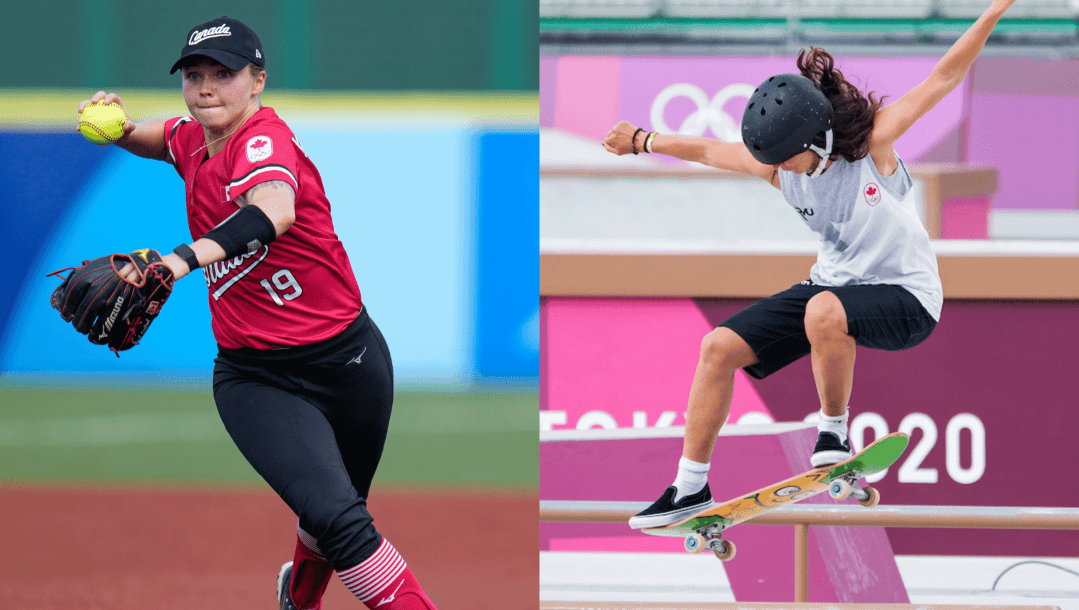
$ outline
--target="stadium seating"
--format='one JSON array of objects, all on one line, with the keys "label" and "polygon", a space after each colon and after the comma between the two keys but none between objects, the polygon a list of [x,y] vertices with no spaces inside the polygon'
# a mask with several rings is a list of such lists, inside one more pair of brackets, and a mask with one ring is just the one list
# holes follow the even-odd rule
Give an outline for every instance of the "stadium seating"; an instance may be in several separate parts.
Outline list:
[{"label": "stadium seating", "polygon": [[[973,19],[982,13],[992,0],[540,0],[540,17],[545,18],[592,18],[643,19],[655,17],[678,18],[735,19],[787,18],[811,19],[816,18],[861,19]],[[1079,16],[1079,0],[1017,0],[1008,13],[1010,19],[1071,19]]]},{"label": "stadium seating", "polygon": [[810,18],[924,18],[930,15],[932,8],[932,0],[806,0],[802,1],[780,0],[667,0],[662,9],[662,15],[669,17],[715,18],[768,18],[787,17]]},{"label": "stadium seating", "polygon": [[[1017,0],[1008,12],[1008,17],[1016,19],[1064,19],[1076,17],[1079,13],[1079,3],[1074,0]],[[991,0],[940,0],[938,9],[941,16],[947,18],[973,19],[980,15],[991,2]]]},{"label": "stadium seating", "polygon": [[656,16],[664,3],[663,0],[540,0],[540,16],[544,18],[646,18]]}]

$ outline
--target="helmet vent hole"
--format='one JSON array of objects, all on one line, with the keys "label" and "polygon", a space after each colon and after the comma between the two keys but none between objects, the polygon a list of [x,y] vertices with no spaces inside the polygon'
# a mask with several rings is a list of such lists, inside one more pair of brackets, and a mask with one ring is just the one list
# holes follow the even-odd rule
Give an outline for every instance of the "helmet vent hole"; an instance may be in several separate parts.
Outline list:
[{"label": "helmet vent hole", "polygon": [[755,104],[755,101],[754,103],[750,103],[747,109],[747,110],[752,109]]},{"label": "helmet vent hole", "polygon": [[762,97],[767,97],[767,92],[763,92],[765,93],[762,93]]},{"label": "helmet vent hole", "polygon": [[775,77],[773,76],[768,79],[768,82],[770,82],[774,81]]},{"label": "helmet vent hole", "polygon": [[766,115],[766,111],[765,108],[762,108],[760,112],[761,116],[765,116]]},{"label": "helmet vent hole", "polygon": [[761,148],[758,144],[754,144],[753,146],[754,150],[760,151],[761,149]]},{"label": "helmet vent hole", "polygon": [[777,98],[777,99],[774,100],[777,106],[778,105],[782,105],[783,103],[783,101],[782,100]]},{"label": "helmet vent hole", "polygon": [[783,87],[787,86],[787,84],[786,82],[782,82],[777,86],[779,87]]}]

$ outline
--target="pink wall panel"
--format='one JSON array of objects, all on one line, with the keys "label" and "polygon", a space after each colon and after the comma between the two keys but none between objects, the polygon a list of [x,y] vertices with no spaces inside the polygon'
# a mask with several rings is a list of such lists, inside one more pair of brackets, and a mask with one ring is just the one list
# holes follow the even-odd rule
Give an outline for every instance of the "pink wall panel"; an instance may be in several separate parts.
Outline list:
[{"label": "pink wall panel", "polygon": [[[702,338],[714,327],[691,299],[550,299],[545,301],[543,372],[546,410],[565,412],[565,424],[553,428],[632,427],[685,425],[684,413]],[[736,422],[748,413],[754,413],[758,421],[772,421],[771,415],[745,374],[739,371],[729,421]]]},{"label": "pink wall panel", "polygon": [[558,129],[601,141],[610,128],[617,122],[619,113],[618,100],[621,60],[613,57],[562,57],[557,62],[556,90],[554,125]]},{"label": "pink wall panel", "polygon": [[978,94],[971,114],[967,158],[968,164],[995,165],[1000,169],[1000,187],[992,202],[995,209],[1076,209],[1079,198],[1079,85],[1072,96],[1041,96],[1018,93],[1005,94],[989,93]]}]

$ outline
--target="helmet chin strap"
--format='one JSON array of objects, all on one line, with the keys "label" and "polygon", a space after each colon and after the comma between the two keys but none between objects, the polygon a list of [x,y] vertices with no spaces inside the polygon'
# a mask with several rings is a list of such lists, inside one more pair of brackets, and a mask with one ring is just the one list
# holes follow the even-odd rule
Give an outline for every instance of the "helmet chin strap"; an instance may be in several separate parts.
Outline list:
[{"label": "helmet chin strap", "polygon": [[821,160],[814,171],[808,175],[811,178],[816,178],[823,174],[826,168],[828,159],[832,151],[833,143],[833,131],[829,128],[825,133],[825,146],[823,149],[810,143],[809,149],[819,156]]}]

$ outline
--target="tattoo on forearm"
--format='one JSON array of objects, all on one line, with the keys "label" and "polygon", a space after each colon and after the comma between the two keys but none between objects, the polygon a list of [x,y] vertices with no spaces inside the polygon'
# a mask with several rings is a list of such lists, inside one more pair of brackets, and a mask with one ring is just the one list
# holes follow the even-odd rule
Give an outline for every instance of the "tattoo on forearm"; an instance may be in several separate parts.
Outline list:
[{"label": "tattoo on forearm", "polygon": [[235,199],[235,203],[240,207],[244,207],[250,203],[250,199],[254,197],[256,193],[267,188],[275,190],[287,192],[289,194],[294,194],[292,187],[286,181],[280,180],[273,180],[257,184],[246,191],[246,192]]}]

